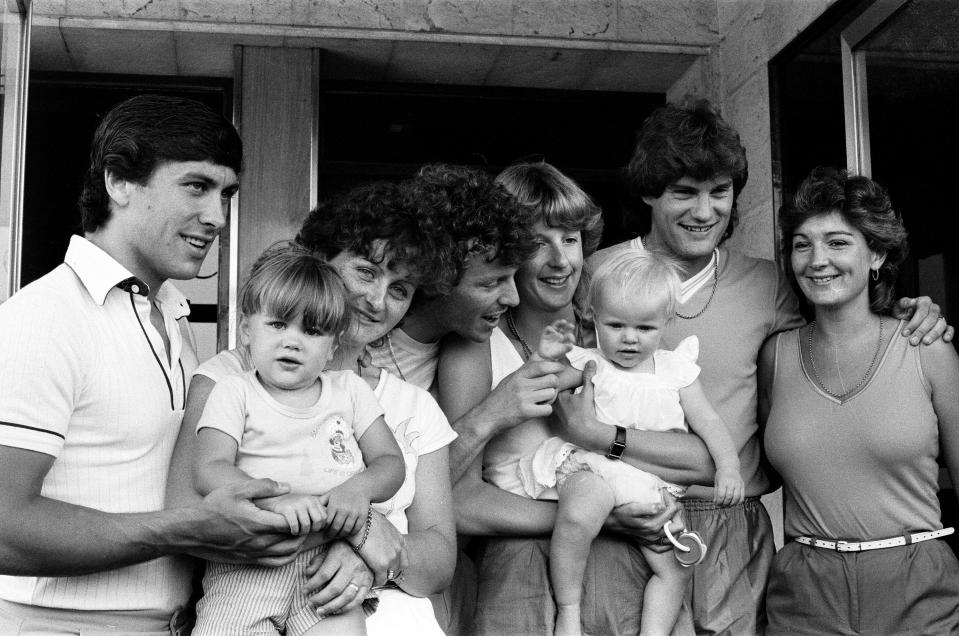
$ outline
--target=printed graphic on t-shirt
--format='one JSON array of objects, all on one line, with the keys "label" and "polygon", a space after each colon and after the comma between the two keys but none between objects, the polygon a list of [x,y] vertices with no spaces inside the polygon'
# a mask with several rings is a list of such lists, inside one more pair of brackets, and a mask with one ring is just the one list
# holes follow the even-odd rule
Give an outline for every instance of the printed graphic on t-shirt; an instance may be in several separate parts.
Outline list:
[{"label": "printed graphic on t-shirt", "polygon": [[329,426],[331,430],[329,441],[333,458],[338,464],[349,465],[355,461],[352,453],[346,445],[346,440],[353,435],[341,417],[337,417]]}]

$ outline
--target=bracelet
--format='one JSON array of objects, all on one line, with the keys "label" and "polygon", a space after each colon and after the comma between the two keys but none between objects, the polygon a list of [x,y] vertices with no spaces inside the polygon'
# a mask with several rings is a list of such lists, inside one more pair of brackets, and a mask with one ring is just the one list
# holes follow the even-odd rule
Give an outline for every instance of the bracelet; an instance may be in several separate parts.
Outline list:
[{"label": "bracelet", "polygon": [[351,548],[358,554],[366,542],[369,536],[373,521],[373,515],[374,511],[371,505],[368,509],[366,522],[363,534],[361,540],[355,545],[351,544]]}]

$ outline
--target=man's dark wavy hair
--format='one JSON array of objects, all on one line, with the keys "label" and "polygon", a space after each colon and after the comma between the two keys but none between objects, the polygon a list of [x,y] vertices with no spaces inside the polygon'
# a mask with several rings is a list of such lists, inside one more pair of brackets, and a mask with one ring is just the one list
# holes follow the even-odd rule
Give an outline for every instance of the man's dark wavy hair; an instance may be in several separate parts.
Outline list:
[{"label": "man's dark wavy hair", "polygon": [[178,97],[147,94],[134,97],[114,106],[99,124],[91,144],[89,167],[84,177],[83,187],[78,203],[84,232],[94,232],[110,219],[110,200],[105,188],[104,175],[106,171],[133,183],[145,185],[159,164],[170,161],[208,161],[228,167],[238,174],[242,166],[242,142],[234,126],[219,114],[197,101]]},{"label": "man's dark wavy hair", "polygon": [[786,272],[795,285],[795,276],[791,264],[794,235],[805,221],[813,217],[837,213],[850,225],[860,232],[873,252],[887,255],[878,272],[878,279],[874,280],[870,274],[868,285],[871,311],[878,314],[888,314],[895,299],[895,285],[899,269],[908,252],[907,234],[900,215],[893,209],[891,201],[885,189],[870,178],[829,167],[816,167],[802,183],[791,201],[780,210],[779,219],[782,236],[781,248]]},{"label": "man's dark wavy hair", "polygon": [[[638,133],[635,149],[627,168],[627,179],[632,193],[636,198],[661,196],[667,186],[686,176],[701,182],[721,176],[728,176],[732,179],[734,203],[729,224],[722,240],[729,238],[738,222],[738,214],[735,203],[748,178],[748,167],[745,150],[738,134],[721,116],[708,100],[688,98],[680,105],[668,104],[655,110],[643,123]],[[651,210],[643,204],[638,206],[638,225],[641,233],[647,232],[651,224]]]},{"label": "man's dark wavy hair", "polygon": [[[444,271],[447,275],[444,288],[436,289],[440,293],[447,292],[460,281],[470,256],[479,254],[488,261],[498,260],[505,265],[518,266],[535,252],[532,230],[534,219],[532,211],[515,200],[502,186],[495,184],[491,177],[481,170],[448,164],[431,164],[422,167],[414,177],[402,184],[405,195],[413,205],[443,221],[448,238],[442,257],[446,263]],[[424,295],[430,296],[427,290],[422,290]]]},{"label": "man's dark wavy hair", "polygon": [[[409,270],[412,282],[426,293],[437,293],[446,290],[447,280],[453,275],[446,254],[449,249],[444,219],[438,217],[431,209],[417,205],[398,184],[382,181],[356,187],[325,202],[310,212],[296,238],[296,242],[320,254],[328,261],[344,251],[350,251],[378,264],[388,255],[391,259],[391,267],[404,266]],[[385,250],[377,248],[377,241],[385,241]]]}]

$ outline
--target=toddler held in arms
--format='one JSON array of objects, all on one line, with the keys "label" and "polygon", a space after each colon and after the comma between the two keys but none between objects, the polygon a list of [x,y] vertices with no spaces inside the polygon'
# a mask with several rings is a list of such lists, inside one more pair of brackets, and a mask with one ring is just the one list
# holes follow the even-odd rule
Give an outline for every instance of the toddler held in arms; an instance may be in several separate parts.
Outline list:
[{"label": "toddler held in arms", "polygon": [[[626,251],[609,259],[595,272],[588,292],[588,310],[595,323],[597,349],[575,348],[574,325],[560,320],[543,330],[537,356],[552,360],[568,359],[572,366],[560,379],[560,387],[580,383],[580,371],[591,360],[597,367],[592,379],[597,419],[611,426],[658,431],[691,430],[703,439],[715,463],[715,500],[727,506],[744,501],[744,489],[737,452],[726,426],[707,399],[697,375],[698,340],[694,335],[682,341],[674,351],[660,349],[663,329],[674,315],[680,284],[678,266],[671,259],[652,253]],[[612,453],[606,457],[577,447],[554,437],[539,445],[520,476],[529,495],[535,497],[555,486],[558,497],[558,512],[550,547],[550,574],[557,605],[556,634],[578,634],[580,630],[580,603],[584,568],[591,543],[613,507],[629,503],[662,504],[664,489],[677,498],[685,495],[685,489],[621,461]],[[653,572],[645,588],[642,618],[642,634],[669,634],[676,623],[692,572],[687,566],[698,562],[706,548],[691,532],[677,552],[658,552],[645,546],[641,549]]]},{"label": "toddler held in arms", "polygon": [[[204,495],[224,485],[249,478],[270,478],[290,484],[291,493],[257,502],[259,506],[285,516],[292,534],[323,532],[323,540],[345,537],[357,548],[369,531],[371,502],[383,502],[395,494],[406,476],[402,455],[372,389],[352,371],[323,371],[335,349],[338,336],[348,328],[351,319],[346,288],[334,269],[306,249],[291,244],[268,249],[254,265],[240,295],[241,323],[238,331],[255,369],[221,379],[212,391],[197,426],[197,454],[193,473],[198,492]],[[322,545],[301,551],[293,562],[276,568],[209,562],[203,582],[204,596],[198,604],[196,635],[255,633],[313,634],[320,633],[366,634],[363,608],[320,619],[308,604],[304,587],[306,566],[326,547]]]}]

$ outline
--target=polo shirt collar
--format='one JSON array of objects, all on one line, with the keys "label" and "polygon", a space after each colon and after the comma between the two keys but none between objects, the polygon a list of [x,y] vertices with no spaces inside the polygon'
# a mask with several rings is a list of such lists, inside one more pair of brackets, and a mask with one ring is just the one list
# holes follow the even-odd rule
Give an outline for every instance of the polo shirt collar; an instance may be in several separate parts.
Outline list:
[{"label": "polo shirt collar", "polygon": [[[72,235],[64,261],[75,273],[96,303],[102,306],[111,290],[117,287],[125,291],[146,296],[149,288],[106,252],[85,238],[77,235]],[[178,319],[190,313],[188,302],[181,292],[169,281],[165,281],[157,292],[156,299],[162,306],[169,308],[174,318]]]}]

